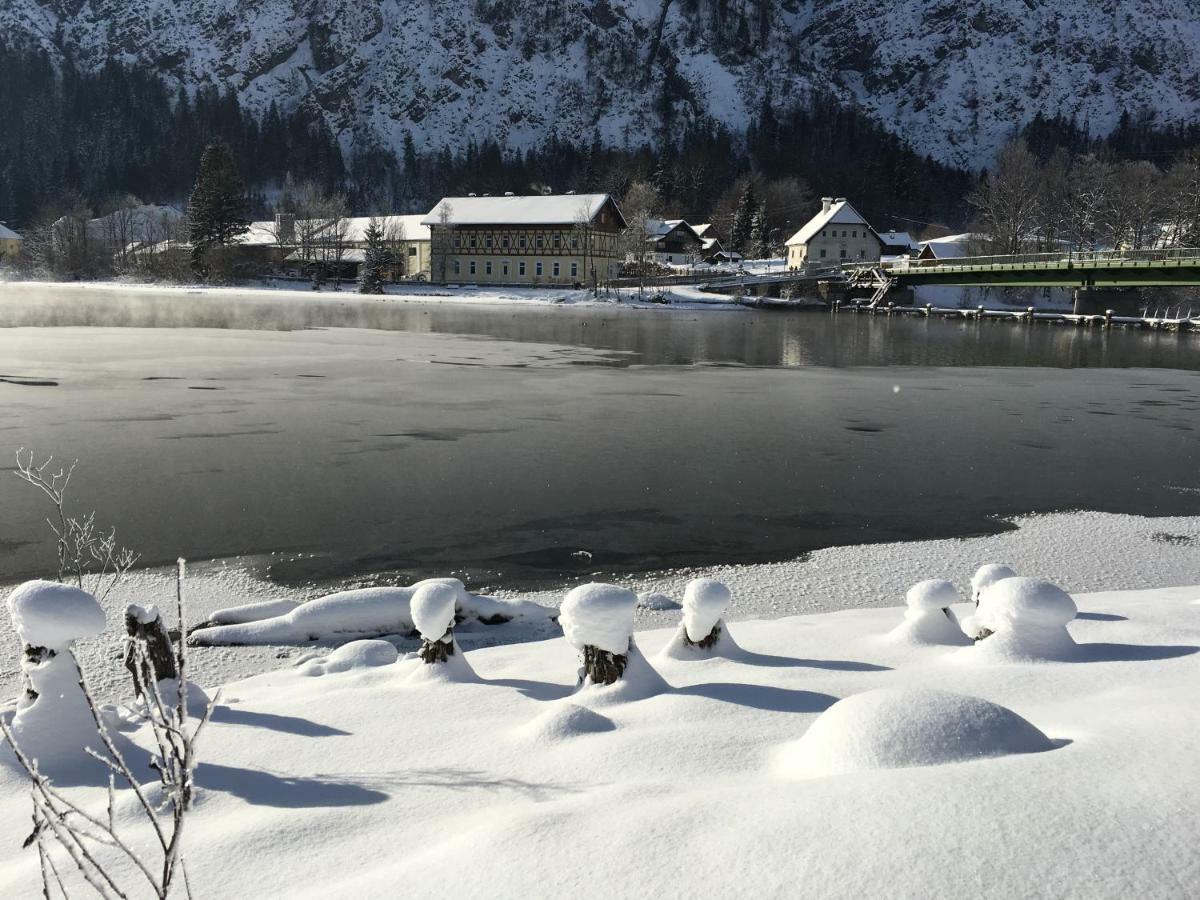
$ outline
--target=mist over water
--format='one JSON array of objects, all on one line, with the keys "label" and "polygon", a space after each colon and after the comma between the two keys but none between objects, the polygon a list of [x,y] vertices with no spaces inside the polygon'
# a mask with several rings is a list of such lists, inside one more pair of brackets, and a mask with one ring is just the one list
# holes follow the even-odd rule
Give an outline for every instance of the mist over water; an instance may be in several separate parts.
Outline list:
[{"label": "mist over water", "polygon": [[[96,509],[147,562],[275,553],[268,575],[286,583],[352,578],[383,571],[400,578],[456,572],[477,584],[525,587],[602,572],[789,558],[828,545],[985,533],[999,528],[998,516],[1073,508],[1160,515],[1200,513],[1200,456],[1195,431],[1200,405],[1200,341],[1185,335],[828,314],[397,302],[342,296],[88,290],[0,286],[0,461],[20,446],[81,461],[74,485],[79,510]],[[53,559],[41,499],[14,478],[0,477],[0,579],[46,572]]]}]

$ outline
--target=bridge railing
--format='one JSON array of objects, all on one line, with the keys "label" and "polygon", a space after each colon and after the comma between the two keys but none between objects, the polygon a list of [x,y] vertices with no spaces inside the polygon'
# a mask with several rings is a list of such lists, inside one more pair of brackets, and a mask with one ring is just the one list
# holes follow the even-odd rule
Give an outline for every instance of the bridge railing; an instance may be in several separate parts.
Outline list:
[{"label": "bridge railing", "polygon": [[946,269],[1009,267],[1021,265],[1040,265],[1053,267],[1108,263],[1117,264],[1128,262],[1180,262],[1189,261],[1200,262],[1200,248],[1165,248],[1141,250],[1121,250],[1063,251],[934,259],[907,259],[880,263],[878,267],[890,271],[906,271],[917,269],[937,268]]}]

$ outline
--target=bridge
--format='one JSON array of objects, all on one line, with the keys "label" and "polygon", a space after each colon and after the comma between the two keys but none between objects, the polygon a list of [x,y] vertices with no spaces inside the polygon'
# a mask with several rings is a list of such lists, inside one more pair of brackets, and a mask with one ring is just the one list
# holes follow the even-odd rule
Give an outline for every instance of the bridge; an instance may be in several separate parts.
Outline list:
[{"label": "bridge", "polygon": [[867,265],[855,265],[847,268],[851,283],[862,282],[864,270],[872,273],[869,283],[876,284],[887,278],[897,287],[931,285],[1015,287],[1061,287],[1108,288],[1200,285],[1200,248],[1177,248],[1154,250],[1078,251],[922,260],[910,259]]}]

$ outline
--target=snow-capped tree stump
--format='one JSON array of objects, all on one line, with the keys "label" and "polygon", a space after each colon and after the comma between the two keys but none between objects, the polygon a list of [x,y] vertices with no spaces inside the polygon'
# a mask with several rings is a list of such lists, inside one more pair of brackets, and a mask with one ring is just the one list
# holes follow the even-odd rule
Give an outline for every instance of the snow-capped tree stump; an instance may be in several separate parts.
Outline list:
[{"label": "snow-capped tree stump", "polygon": [[141,696],[146,685],[178,677],[175,652],[167,628],[157,607],[144,608],[131,603],[125,610],[125,624],[127,635],[124,663],[133,678],[136,696]]},{"label": "snow-capped tree stump", "polygon": [[[988,564],[980,567],[971,578],[972,598],[978,611],[981,598],[985,590],[999,581],[1009,578],[1016,577],[1016,573],[1007,566],[999,564]],[[975,616],[964,622],[964,630],[977,642],[983,640],[992,635],[993,631],[980,623],[980,616],[978,612]]]},{"label": "snow-capped tree stump", "polygon": [[615,654],[592,645],[584,645],[583,650],[583,678],[589,678],[595,684],[611,685],[620,679],[624,672],[628,661],[628,654]]},{"label": "snow-capped tree stump", "polygon": [[454,646],[453,629],[448,629],[442,637],[432,641],[423,637],[422,643],[417,652],[419,657],[427,664],[446,663],[454,653]]},{"label": "snow-capped tree stump", "polygon": [[450,584],[430,582],[420,586],[410,599],[410,613],[414,625],[421,635],[422,643],[417,655],[428,665],[445,664],[454,654],[453,627],[455,623],[456,605],[459,592]]},{"label": "snow-capped tree stump", "polygon": [[580,684],[613,685],[625,675],[632,647],[633,624],[637,598],[632,591],[611,585],[593,583],[577,587],[568,593],[560,608],[559,622],[569,643],[581,653],[583,663],[579,672]]},{"label": "snow-capped tree stump", "polygon": [[25,703],[30,703],[38,698],[39,694],[33,685],[30,671],[56,655],[55,651],[46,647],[23,644],[22,654],[21,678],[23,686],[23,699]]}]

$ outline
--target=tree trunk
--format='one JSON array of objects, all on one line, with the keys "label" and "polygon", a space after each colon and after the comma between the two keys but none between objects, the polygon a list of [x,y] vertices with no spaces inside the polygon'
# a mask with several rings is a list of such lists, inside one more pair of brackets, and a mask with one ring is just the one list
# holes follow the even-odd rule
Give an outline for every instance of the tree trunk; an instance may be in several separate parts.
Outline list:
[{"label": "tree trunk", "polygon": [[33,687],[32,681],[28,669],[54,657],[56,652],[45,647],[38,647],[30,645],[24,645],[23,649],[24,663],[21,668],[21,679],[24,690],[24,695],[21,701],[22,705],[27,705],[38,699],[39,694]]},{"label": "tree trunk", "polygon": [[628,661],[628,656],[608,652],[591,645],[584,645],[584,678],[590,678],[594,684],[611,685],[621,678]]},{"label": "tree trunk", "polygon": [[[126,610],[125,623],[128,639],[124,663],[134,680],[136,695],[141,696],[145,686],[168,678],[173,679],[178,677],[175,653],[166,627],[160,614],[150,623],[141,623],[137,616]],[[138,644],[143,648],[139,653]]]},{"label": "tree trunk", "polygon": [[698,642],[693,642],[687,634],[685,628],[683,636],[686,645],[699,647],[703,649],[709,649],[715,646],[721,635],[721,626],[718,622],[713,627],[709,634]]},{"label": "tree trunk", "polygon": [[451,627],[443,637],[435,641],[424,639],[417,655],[427,664],[445,663],[454,653],[453,631]]}]

